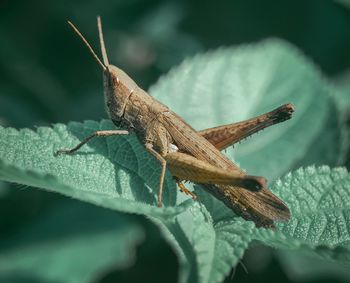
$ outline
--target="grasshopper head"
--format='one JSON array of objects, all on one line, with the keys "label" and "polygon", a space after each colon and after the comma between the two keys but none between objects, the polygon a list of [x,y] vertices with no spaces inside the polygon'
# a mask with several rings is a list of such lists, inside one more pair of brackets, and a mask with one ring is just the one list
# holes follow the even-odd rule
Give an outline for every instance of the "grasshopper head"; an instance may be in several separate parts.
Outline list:
[{"label": "grasshopper head", "polygon": [[125,109],[125,107],[129,97],[136,88],[137,84],[123,71],[115,66],[109,64],[104,41],[103,37],[101,21],[100,17],[98,17],[97,20],[101,50],[103,61],[103,63],[99,58],[94,51],[90,45],[84,37],[74,25],[70,21],[69,24],[81,39],[88,48],[98,64],[100,65],[103,70],[103,79],[105,102],[107,112],[110,117],[112,121],[118,124],[122,121]]},{"label": "grasshopper head", "polygon": [[129,97],[136,88],[137,84],[123,71],[117,67],[113,65],[106,65],[106,70],[104,70],[103,75],[104,91],[106,110],[113,122],[119,124],[123,118],[125,107]]},{"label": "grasshopper head", "polygon": [[123,71],[117,67],[109,64],[108,58],[103,37],[102,26],[100,17],[98,17],[97,22],[99,33],[100,44],[103,61],[105,67],[103,72],[103,76],[104,92],[106,109],[108,114],[114,123],[118,124],[122,121],[125,109],[125,107],[129,97],[136,88],[137,84]]}]

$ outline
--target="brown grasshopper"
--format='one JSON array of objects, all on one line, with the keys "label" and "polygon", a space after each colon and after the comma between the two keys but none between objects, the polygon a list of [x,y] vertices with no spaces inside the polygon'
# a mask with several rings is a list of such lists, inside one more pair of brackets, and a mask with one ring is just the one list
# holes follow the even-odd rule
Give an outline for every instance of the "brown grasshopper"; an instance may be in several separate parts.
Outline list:
[{"label": "brown grasshopper", "polygon": [[142,89],[123,71],[117,67],[109,64],[104,41],[100,17],[98,17],[97,22],[103,63],[83,36],[73,24],[69,22],[70,25],[88,48],[103,71],[105,105],[110,118],[114,124],[127,128],[129,130],[118,130],[98,131],[82,141],[74,148],[59,150],[57,154],[69,154],[74,152],[91,139],[98,136],[126,135],[133,130],[148,152],[152,154],[161,164],[161,170],[158,194],[158,206],[162,207],[162,197],[163,185],[166,168],[170,170],[181,190],[195,199],[196,196],[183,185],[182,181],[189,181],[202,184],[204,189],[223,202],[237,214],[248,220],[254,221],[257,226],[274,227],[274,220],[288,220],[290,216],[288,207],[279,199],[269,191],[264,177],[248,175],[236,165],[223,155],[220,151],[237,142],[271,125],[290,119],[294,109],[291,104],[286,104],[266,114],[244,121],[199,131],[195,130],[178,115],[148,94]]}]

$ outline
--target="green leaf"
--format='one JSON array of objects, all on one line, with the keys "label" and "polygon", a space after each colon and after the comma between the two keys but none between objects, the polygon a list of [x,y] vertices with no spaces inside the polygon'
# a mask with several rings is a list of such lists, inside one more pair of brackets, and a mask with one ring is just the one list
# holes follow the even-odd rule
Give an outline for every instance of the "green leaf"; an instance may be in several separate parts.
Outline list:
[{"label": "green leaf", "polygon": [[348,70],[336,78],[334,82],[337,88],[332,94],[332,97],[340,113],[340,118],[342,122],[345,126],[342,134],[343,138],[343,144],[342,148],[344,149],[342,155],[340,159],[341,163],[346,165],[349,169],[350,159],[350,71]]},{"label": "green leaf", "polygon": [[269,245],[279,248],[298,250],[306,252],[350,264],[350,175],[345,169],[341,168],[330,169],[329,167],[324,166],[319,168],[311,167],[301,169],[289,174],[274,184],[273,189],[281,198],[285,200],[291,210],[292,218],[288,223],[279,223],[277,233],[271,230],[261,229],[257,229],[254,237]]},{"label": "green leaf", "polygon": [[321,280],[327,278],[336,278],[345,282],[349,282],[350,279],[349,266],[330,261],[322,258],[318,258],[295,251],[287,250],[281,250],[277,252],[277,256],[281,264],[283,269],[289,278],[293,278],[294,281],[302,282],[311,281]]},{"label": "green leaf", "polygon": [[350,8],[350,1],[348,0],[337,0],[335,1],[343,5],[348,8]]},{"label": "green leaf", "polygon": [[[166,238],[173,247],[178,255],[181,269],[180,276],[180,282],[222,282],[227,274],[243,255],[251,240],[254,229],[254,224],[232,215],[230,219],[215,222],[212,218],[212,211],[208,211],[207,208],[197,201],[190,209],[184,212],[171,221],[168,220],[162,223],[156,222]],[[208,200],[212,197],[207,195]]]},{"label": "green leaf", "polygon": [[338,91],[333,92],[333,97],[335,100],[337,105],[340,109],[342,112],[346,112],[349,113],[350,111],[350,70],[347,70],[342,74],[334,79],[334,83],[336,86]]},{"label": "green leaf", "polygon": [[228,150],[228,156],[237,160],[241,166],[253,174],[265,176],[272,180],[301,165],[322,164],[337,164],[339,155],[343,153],[343,149],[341,132],[342,126],[339,121],[329,95],[332,91],[327,82],[322,78],[317,69],[293,47],[285,42],[278,40],[267,40],[257,45],[245,45],[233,48],[222,48],[218,50],[197,56],[184,62],[164,77],[154,86],[150,89],[150,93],[180,115],[198,130],[223,124],[235,122],[250,118],[268,111],[285,103],[291,102],[295,105],[296,111],[291,120],[275,126],[260,133],[236,146],[235,152]]},{"label": "green leaf", "polygon": [[[29,130],[0,129],[0,179],[42,188],[108,208],[124,212],[144,214],[160,227],[165,237],[178,254],[181,268],[179,276],[181,282],[221,282],[241,257],[252,239],[258,239],[272,245],[293,248],[300,247],[300,239],[295,235],[286,235],[284,226],[280,226],[284,233],[261,229],[255,229],[253,224],[235,216],[229,209],[196,186],[195,191],[199,198],[198,203],[179,193],[171,176],[167,174],[165,182],[164,208],[156,208],[156,193],[159,185],[160,165],[144,149],[134,135],[95,139],[71,156],[52,156],[57,149],[73,147],[84,138],[97,130],[114,129],[113,124],[109,121],[96,122],[88,121],[83,124],[71,123],[66,126],[59,124],[49,128],[38,128],[36,132]],[[151,89],[152,94],[158,97],[199,129],[249,118],[286,102],[294,102],[298,111],[293,119],[255,136],[252,142],[244,142],[237,152],[237,158],[243,167],[253,174],[261,174],[273,179],[300,163],[321,162],[324,156],[331,161],[338,159],[340,127],[338,119],[330,105],[328,84],[321,78],[316,69],[290,46],[280,41],[272,40],[255,45],[224,49],[201,55],[186,61],[163,78]],[[309,160],[303,160],[321,134],[332,125],[326,140],[332,147],[325,149],[322,138],[319,142],[323,155],[314,153]]]},{"label": "green leaf", "polygon": [[[183,195],[177,199],[177,190],[171,177],[167,175],[164,202],[164,208],[157,208],[155,196],[158,188],[159,166],[146,152],[134,136],[125,136],[96,139],[71,156],[60,156],[56,157],[52,154],[58,149],[72,147],[80,140],[97,130],[114,128],[110,121],[103,121],[99,123],[88,121],[83,124],[77,123],[70,123],[67,127],[61,124],[55,125],[51,128],[45,127],[38,128],[36,132],[26,129],[18,131],[11,128],[0,128],[0,178],[4,180],[42,188],[105,207],[121,211],[141,214],[145,214],[161,227],[165,236],[178,252],[183,269],[180,275],[183,282],[220,282],[229,271],[233,264],[239,260],[249,243],[249,231],[252,231],[253,223],[244,221],[234,216],[232,212],[222,205],[217,207],[213,211],[225,210],[221,214],[225,216],[220,218],[220,212],[216,216],[216,220],[221,222],[214,223],[211,216],[206,207],[213,203],[211,197],[206,194],[201,198],[202,203],[195,203],[190,199],[186,199]],[[192,209],[186,210],[190,205]]]},{"label": "green leaf", "polygon": [[79,282],[91,282],[112,268],[124,268],[134,262],[135,252],[135,247],[144,237],[143,232],[140,227],[121,214],[72,200],[67,200],[64,204],[52,206],[49,211],[42,215],[29,226],[24,227],[9,239],[1,242],[0,249],[0,282],[66,282],[70,283]]},{"label": "green leaf", "polygon": [[[37,133],[27,129],[19,131],[9,128],[0,128],[0,175],[1,179],[46,189],[64,194],[68,196],[94,203],[105,207],[124,211],[163,217],[181,212],[190,202],[185,203],[181,206],[174,207],[176,200],[176,187],[170,176],[166,177],[164,199],[165,208],[160,209],[155,206],[156,201],[155,192],[157,191],[160,172],[158,164],[152,159],[133,135],[107,139],[97,139],[72,156],[54,156],[54,152],[60,149],[74,146],[83,138],[98,130],[114,128],[110,121],[102,121],[101,124],[92,121],[88,121],[83,124],[77,123],[72,123],[67,127],[61,124],[55,125],[53,129],[46,127],[38,128]],[[20,149],[21,155],[17,154]]]}]

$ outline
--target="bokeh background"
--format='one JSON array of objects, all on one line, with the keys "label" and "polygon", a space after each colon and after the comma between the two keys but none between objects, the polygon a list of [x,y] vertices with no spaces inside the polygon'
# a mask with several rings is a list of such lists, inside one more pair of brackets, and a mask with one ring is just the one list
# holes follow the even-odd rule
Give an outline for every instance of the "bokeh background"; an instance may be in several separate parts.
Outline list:
[{"label": "bokeh background", "polygon": [[[88,1],[0,0],[0,125],[18,128],[25,127],[33,128],[40,126],[71,121],[96,120],[107,117],[103,106],[101,71],[86,49],[69,28],[65,21],[70,20],[74,22],[94,47],[98,50],[96,16],[101,14],[110,62],[124,69],[146,90],[159,78],[186,57],[222,46],[230,46],[257,41],[270,37],[282,38],[295,45],[320,67],[325,76],[341,87],[350,89],[350,1],[302,0],[230,0],[223,1],[175,0],[171,1],[141,0]],[[140,239],[136,246],[130,247],[130,255],[123,263],[98,271],[93,282],[162,282],[177,282],[178,261],[172,249],[162,238],[158,230],[145,217],[120,214],[43,191],[13,184],[0,183],[0,253],[8,246],[34,244],[39,241],[55,242],[69,237],[89,233],[95,229],[120,229],[129,225],[140,227]],[[226,282],[349,282],[350,276],[345,268],[302,256],[279,253],[265,247],[257,246],[251,248],[242,261],[227,278]],[[39,282],[34,278],[30,278],[24,274],[4,278],[0,273],[0,282]],[[50,217],[68,210],[78,216],[74,225],[67,224],[67,217]],[[323,273],[319,272],[319,266],[324,266]],[[95,222],[102,224],[96,228]]]}]

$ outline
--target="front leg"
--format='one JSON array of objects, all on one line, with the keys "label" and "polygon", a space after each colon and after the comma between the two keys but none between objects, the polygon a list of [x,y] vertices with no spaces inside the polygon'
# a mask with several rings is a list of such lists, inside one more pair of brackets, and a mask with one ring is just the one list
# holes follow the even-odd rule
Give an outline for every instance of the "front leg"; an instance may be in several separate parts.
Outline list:
[{"label": "front leg", "polygon": [[[161,164],[162,169],[161,170],[158,195],[158,207],[162,207],[162,199],[163,187],[166,169],[167,163],[164,157],[167,155],[169,148],[170,140],[170,136],[168,132],[162,123],[159,120],[155,119],[148,123],[145,136],[145,146],[148,152],[150,152]],[[158,151],[154,150],[154,146],[156,147]]]},{"label": "front leg", "polygon": [[74,148],[68,149],[61,149],[57,151],[56,151],[54,155],[56,156],[60,154],[71,154],[78,150],[79,149],[85,144],[93,138],[96,137],[103,137],[117,135],[125,135],[129,134],[129,132],[125,130],[107,130],[103,131],[97,131],[95,132],[91,135],[87,137],[76,146]]},{"label": "front leg", "polygon": [[161,172],[159,184],[158,197],[158,207],[162,207],[162,199],[163,187],[166,169],[166,161],[163,156],[153,149],[153,145],[150,143],[146,143],[145,146],[148,151],[156,158],[158,159],[158,160],[161,164]]}]

